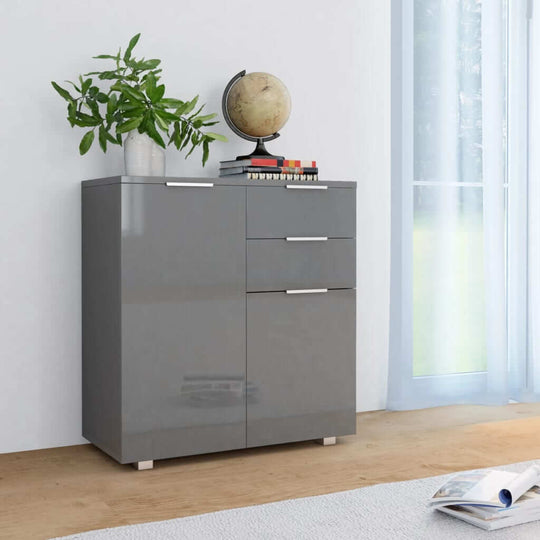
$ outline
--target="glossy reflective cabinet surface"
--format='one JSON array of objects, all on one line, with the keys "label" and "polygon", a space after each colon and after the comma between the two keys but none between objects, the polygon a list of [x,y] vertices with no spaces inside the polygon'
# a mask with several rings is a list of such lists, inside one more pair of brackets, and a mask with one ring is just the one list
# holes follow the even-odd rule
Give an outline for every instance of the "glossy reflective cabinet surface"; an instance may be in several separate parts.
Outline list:
[{"label": "glossy reflective cabinet surface", "polygon": [[247,240],[247,292],[272,291],[290,289],[313,288],[354,288],[356,279],[356,260],[355,242],[354,238],[340,239],[335,238],[314,240],[312,236],[303,240],[299,237],[291,237],[295,240],[277,239]]},{"label": "glossy reflective cabinet surface", "polygon": [[354,238],[356,233],[355,216],[355,192],[349,189],[331,188],[324,190],[285,189],[283,188],[271,189],[258,187],[247,187],[247,238],[281,238],[291,236],[310,237]]},{"label": "glossy reflective cabinet surface", "polygon": [[[355,387],[355,307],[354,184],[341,183],[320,193],[296,192],[277,182],[255,187],[221,180],[118,177],[82,183],[83,302],[83,436],[122,463],[135,462],[354,433]],[[328,288],[329,292],[316,294],[287,294],[286,289]],[[257,208],[279,205],[280,224]],[[297,238],[290,243],[284,236],[305,236],[326,236],[318,242]],[[325,209],[330,215],[320,219],[310,214]],[[250,239],[250,226],[259,239]]]},{"label": "glossy reflective cabinet surface", "polygon": [[139,184],[122,186],[122,260],[121,269],[122,327],[122,406],[124,461],[135,461],[239,448],[245,445],[245,407],[243,389],[245,374],[245,241],[245,194],[236,187],[220,186],[211,188],[169,187]]},{"label": "glossy reflective cabinet surface", "polygon": [[247,377],[257,389],[257,394],[247,403],[247,446],[256,446],[350,434],[355,432],[355,409],[350,405],[355,395],[355,289],[346,289],[318,293],[289,295],[282,292],[249,294],[247,305]]}]

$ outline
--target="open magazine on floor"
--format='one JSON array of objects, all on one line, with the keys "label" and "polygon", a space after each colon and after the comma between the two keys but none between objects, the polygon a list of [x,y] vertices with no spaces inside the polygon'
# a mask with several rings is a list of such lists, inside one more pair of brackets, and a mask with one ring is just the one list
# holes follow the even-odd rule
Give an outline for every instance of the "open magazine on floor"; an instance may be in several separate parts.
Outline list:
[{"label": "open magazine on floor", "polygon": [[534,464],[521,474],[495,470],[483,470],[458,474],[442,485],[428,502],[429,506],[487,530],[493,530],[540,519],[540,466]]}]

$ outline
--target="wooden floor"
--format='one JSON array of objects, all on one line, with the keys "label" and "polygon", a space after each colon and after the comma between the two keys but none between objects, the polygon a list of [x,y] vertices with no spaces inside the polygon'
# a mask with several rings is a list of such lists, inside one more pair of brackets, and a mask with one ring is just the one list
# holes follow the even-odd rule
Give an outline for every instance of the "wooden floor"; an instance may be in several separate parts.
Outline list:
[{"label": "wooden floor", "polygon": [[412,479],[472,468],[491,466],[540,458],[540,404],[515,404],[502,407],[459,406],[406,412],[371,412],[358,415],[357,435],[340,438],[336,446],[324,447],[308,442],[156,462],[155,470],[138,472],[128,466],[121,466],[90,445],[86,445],[0,455],[0,538],[19,539],[41,539],[101,528],[166,519],[286,499],[347,490],[378,483]]}]

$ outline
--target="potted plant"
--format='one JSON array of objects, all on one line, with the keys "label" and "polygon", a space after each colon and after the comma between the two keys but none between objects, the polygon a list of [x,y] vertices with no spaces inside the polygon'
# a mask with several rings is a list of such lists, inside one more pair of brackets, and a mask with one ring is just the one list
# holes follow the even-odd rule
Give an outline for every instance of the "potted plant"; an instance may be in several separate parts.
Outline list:
[{"label": "potted plant", "polygon": [[[136,59],[131,55],[140,37],[140,33],[132,38],[124,53],[120,48],[116,55],[102,54],[93,58],[114,61],[112,69],[92,72],[79,76],[77,84],[67,81],[72,87],[69,91],[52,80],[51,85],[67,103],[67,119],[70,125],[87,129],[79,144],[80,155],[84,155],[90,148],[96,137],[102,150],[106,153],[108,144],[124,146],[126,174],[138,176],[163,176],[165,172],[165,148],[172,143],[179,150],[187,150],[186,159],[198,147],[202,146],[202,165],[208,160],[210,144],[215,140],[226,141],[226,136],[202,130],[218,123],[215,113],[202,114],[204,105],[198,107],[198,96],[186,101],[165,96],[165,85],[160,83],[160,59]],[[104,88],[97,85],[93,76],[109,86]]]}]

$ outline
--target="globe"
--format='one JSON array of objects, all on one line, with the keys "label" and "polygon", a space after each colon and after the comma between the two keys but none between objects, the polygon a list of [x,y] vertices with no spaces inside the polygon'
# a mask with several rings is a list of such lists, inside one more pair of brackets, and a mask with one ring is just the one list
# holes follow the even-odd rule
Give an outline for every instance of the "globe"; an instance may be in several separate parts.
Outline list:
[{"label": "globe", "polygon": [[239,131],[251,137],[262,138],[274,135],[284,126],[288,119],[291,111],[291,99],[287,89],[280,79],[268,73],[260,72],[254,72],[239,77],[232,85],[228,91],[225,107],[230,120]]}]

